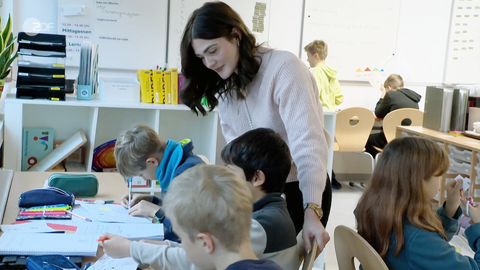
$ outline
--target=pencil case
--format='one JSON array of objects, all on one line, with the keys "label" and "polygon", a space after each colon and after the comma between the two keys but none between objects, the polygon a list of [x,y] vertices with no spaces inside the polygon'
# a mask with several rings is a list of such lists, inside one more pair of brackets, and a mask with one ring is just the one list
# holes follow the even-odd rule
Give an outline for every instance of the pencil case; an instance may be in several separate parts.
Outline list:
[{"label": "pencil case", "polygon": [[66,257],[62,255],[45,255],[41,256],[30,256],[27,258],[26,267],[27,270],[40,270],[61,269],[69,269],[73,270],[76,269],[80,269],[76,264]]},{"label": "pencil case", "polygon": [[75,203],[75,196],[73,193],[57,188],[54,187],[50,188],[35,189],[28,191],[24,192],[20,195],[18,203],[19,207],[24,207],[25,208],[37,206],[51,205],[60,204],[67,204],[74,207]]},{"label": "pencil case", "polygon": [[61,189],[73,193],[77,197],[93,197],[97,195],[99,185],[98,180],[96,176],[92,174],[72,174],[54,173],[48,178],[47,183],[47,187],[56,187]]}]

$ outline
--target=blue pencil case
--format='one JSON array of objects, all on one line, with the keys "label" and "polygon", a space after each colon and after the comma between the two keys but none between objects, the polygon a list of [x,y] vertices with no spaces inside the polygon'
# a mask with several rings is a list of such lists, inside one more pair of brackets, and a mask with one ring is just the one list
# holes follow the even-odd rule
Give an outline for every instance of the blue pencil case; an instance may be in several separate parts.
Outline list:
[{"label": "blue pencil case", "polygon": [[30,256],[27,258],[26,269],[29,270],[50,270],[67,269],[71,270],[80,269],[76,264],[66,257],[62,255],[45,255],[41,256]]},{"label": "blue pencil case", "polygon": [[52,188],[35,189],[28,191],[22,193],[19,198],[18,204],[20,208],[26,208],[30,207],[47,205],[64,204],[68,204],[73,208],[75,204],[75,196],[73,193],[54,187],[50,187]]}]

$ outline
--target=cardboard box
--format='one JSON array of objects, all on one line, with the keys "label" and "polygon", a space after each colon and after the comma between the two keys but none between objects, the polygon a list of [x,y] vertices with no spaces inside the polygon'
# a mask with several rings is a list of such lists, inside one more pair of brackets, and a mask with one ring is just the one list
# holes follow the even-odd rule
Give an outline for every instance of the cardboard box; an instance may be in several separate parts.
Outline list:
[{"label": "cardboard box", "polygon": [[146,103],[154,103],[154,90],[153,75],[153,71],[149,70],[137,70],[137,78],[140,83],[141,102]]},{"label": "cardboard box", "polygon": [[[80,164],[84,164],[85,156],[85,146],[82,146],[76,150],[65,159],[66,162],[76,163]],[[54,149],[63,142],[59,141],[55,141],[54,144]]]},{"label": "cardboard box", "polygon": [[134,101],[136,102],[140,101],[140,83],[135,78],[109,77],[100,77],[100,100],[108,102],[129,102]]},{"label": "cardboard box", "polygon": [[168,70],[172,71],[171,72],[171,104],[176,105],[174,104],[178,104],[178,92],[179,94],[178,82],[179,78],[178,77],[178,69],[176,68],[169,68]]},{"label": "cardboard box", "polygon": [[160,70],[157,70],[153,71],[154,91],[154,103],[157,104],[165,104],[165,100],[164,83],[164,71]]},{"label": "cardboard box", "polygon": [[171,72],[170,70],[166,70],[165,72],[164,70],[164,80],[165,104],[172,104],[171,102],[172,98],[171,79]]}]

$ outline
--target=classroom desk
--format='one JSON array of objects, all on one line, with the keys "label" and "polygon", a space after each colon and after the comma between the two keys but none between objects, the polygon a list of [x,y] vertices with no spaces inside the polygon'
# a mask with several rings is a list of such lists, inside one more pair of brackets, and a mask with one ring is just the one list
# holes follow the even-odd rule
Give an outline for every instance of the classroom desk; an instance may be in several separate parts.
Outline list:
[{"label": "classroom desk", "polygon": [[[18,204],[18,198],[22,192],[37,188],[42,188],[46,179],[53,173],[50,172],[15,172],[12,181],[3,219],[2,224],[10,224],[15,221],[19,211]],[[99,183],[99,187],[97,195],[94,199],[107,200],[114,200],[119,203],[121,196],[129,191],[124,179],[117,173],[92,173],[97,176]],[[90,262],[95,262],[97,258],[101,257],[103,253],[102,247],[97,250],[97,257],[84,257],[83,263]],[[85,174],[83,173],[69,173],[72,174]]]},{"label": "classroom desk", "polygon": [[[480,202],[480,175],[477,174],[477,165],[480,166],[479,159],[477,154],[480,153],[480,140],[475,139],[463,136],[455,136],[448,133],[438,131],[418,126],[397,126],[396,133],[396,137],[402,137],[405,135],[412,135],[429,138],[437,142],[441,142],[444,144],[444,148],[450,155],[448,145],[452,145],[472,152],[467,157],[470,161],[470,169],[462,174],[468,176],[472,180],[470,189],[469,189],[468,193],[476,203]],[[445,200],[444,185],[441,185],[441,188],[439,201],[440,205]],[[456,173],[448,175],[449,179],[453,175],[461,174],[460,173]],[[443,180],[445,181],[448,176],[444,175]]]}]

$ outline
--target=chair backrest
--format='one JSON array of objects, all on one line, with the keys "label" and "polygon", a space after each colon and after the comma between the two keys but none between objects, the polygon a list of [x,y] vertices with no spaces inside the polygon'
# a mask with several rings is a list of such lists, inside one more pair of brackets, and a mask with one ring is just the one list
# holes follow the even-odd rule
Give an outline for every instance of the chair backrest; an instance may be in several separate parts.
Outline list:
[{"label": "chair backrest", "polygon": [[207,165],[209,165],[212,163],[210,161],[206,156],[202,155],[196,155],[203,160]]},{"label": "chair backrest", "polygon": [[338,152],[363,152],[367,141],[373,127],[375,121],[375,117],[372,111],[368,109],[360,107],[353,107],[351,108],[343,109],[337,113],[336,120],[335,137],[339,147]]},{"label": "chair backrest", "polygon": [[[396,128],[398,125],[417,126],[423,126],[423,121],[424,113],[418,109],[410,108],[402,108],[404,109],[399,109],[392,111],[385,116],[383,120],[383,129],[387,142],[389,142],[395,138],[396,134]],[[407,120],[410,119],[410,121]],[[407,123],[410,122],[410,124]]]},{"label": "chair backrest", "polygon": [[354,258],[357,258],[364,269],[369,270],[373,269],[378,270],[388,270],[388,268],[383,260],[371,245],[356,232],[350,228],[342,225],[335,227],[334,238],[334,242],[339,270],[355,270]]},{"label": "chair backrest", "polygon": [[297,241],[296,250],[299,260],[300,264],[303,262],[302,270],[311,270],[313,267],[314,262],[317,256],[316,257],[317,254],[318,244],[315,239],[313,239],[312,244],[312,250],[311,252],[307,254],[305,249],[304,242],[302,235],[303,234],[303,230],[301,230],[297,236]]}]

